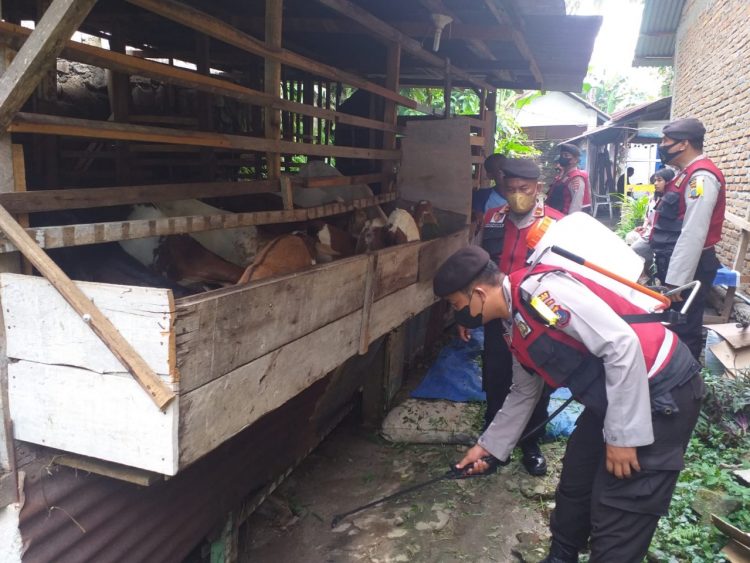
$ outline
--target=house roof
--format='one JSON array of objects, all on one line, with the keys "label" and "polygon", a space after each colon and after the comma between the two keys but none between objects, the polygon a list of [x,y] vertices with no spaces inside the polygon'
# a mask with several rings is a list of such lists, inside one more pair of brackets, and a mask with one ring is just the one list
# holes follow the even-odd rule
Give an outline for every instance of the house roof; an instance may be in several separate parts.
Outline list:
[{"label": "house roof", "polygon": [[673,64],[675,49],[676,32],[680,22],[685,0],[645,0],[642,20],[633,62],[633,66],[669,66]]},{"label": "house roof", "polygon": [[564,92],[565,95],[575,100],[590,109],[594,110],[603,121],[606,122],[610,120],[611,116],[597,107],[592,104],[585,99],[578,95],[570,92]]},{"label": "house roof", "polygon": [[647,102],[612,113],[610,123],[613,124],[624,124],[625,122],[638,120],[647,118],[658,119],[668,119],[671,107],[672,96],[667,96],[654,101]]}]

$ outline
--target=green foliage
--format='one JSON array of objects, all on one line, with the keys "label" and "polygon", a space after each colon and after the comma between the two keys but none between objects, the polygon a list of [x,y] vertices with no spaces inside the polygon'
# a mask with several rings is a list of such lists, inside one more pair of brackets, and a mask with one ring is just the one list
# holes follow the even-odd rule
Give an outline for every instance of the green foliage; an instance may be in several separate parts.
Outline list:
[{"label": "green foliage", "polygon": [[620,220],[617,225],[616,232],[619,236],[623,238],[630,232],[638,226],[642,225],[647,213],[649,204],[649,196],[643,196],[636,199],[629,196],[625,196],[621,194],[613,194],[612,197],[619,200],[617,204],[620,208]]},{"label": "green foliage", "polygon": [[648,94],[630,78],[626,75],[613,73],[607,70],[590,68],[583,84],[581,95],[590,103],[606,113],[610,114],[619,110],[653,100],[654,96]]},{"label": "green foliage", "polygon": [[728,447],[737,447],[748,438],[748,419],[750,415],[750,374],[746,371],[740,371],[733,377],[719,376],[706,373],[704,377],[707,391],[700,419],[695,432],[705,441],[710,441],[717,433],[722,436],[721,443]]},{"label": "green foliage", "polygon": [[747,414],[750,407],[750,380],[746,376],[736,380],[721,376],[714,376],[704,372],[707,392],[699,422],[685,457],[686,466],[681,474],[672,499],[668,516],[661,518],[650,548],[650,560],[684,562],[725,561],[718,553],[727,540],[713,525],[703,523],[691,507],[699,489],[707,489],[724,493],[739,501],[741,507],[726,518],[741,530],[750,530],[750,488],[737,483],[731,473],[731,469],[750,462],[747,457],[750,446],[750,439],[745,431],[729,435],[725,422],[736,417],[738,412]]}]

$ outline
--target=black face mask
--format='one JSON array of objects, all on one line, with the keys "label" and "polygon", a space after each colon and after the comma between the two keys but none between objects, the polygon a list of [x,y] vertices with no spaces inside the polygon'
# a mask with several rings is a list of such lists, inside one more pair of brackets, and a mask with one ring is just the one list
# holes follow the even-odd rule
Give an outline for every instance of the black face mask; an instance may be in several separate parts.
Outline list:
[{"label": "black face mask", "polygon": [[454,312],[455,321],[462,326],[469,329],[475,329],[481,327],[483,324],[483,315],[482,313],[484,305],[484,301],[482,304],[482,310],[477,316],[472,316],[470,312],[471,298],[469,304],[463,308]]},{"label": "black face mask", "polygon": [[557,161],[560,165],[564,167],[569,165],[571,158],[559,157]]},{"label": "black face mask", "polygon": [[669,145],[661,145],[657,147],[657,150],[659,158],[663,164],[667,164],[673,159],[679,155],[682,151],[675,153],[671,153],[668,151],[681,142],[682,141],[677,141]]}]

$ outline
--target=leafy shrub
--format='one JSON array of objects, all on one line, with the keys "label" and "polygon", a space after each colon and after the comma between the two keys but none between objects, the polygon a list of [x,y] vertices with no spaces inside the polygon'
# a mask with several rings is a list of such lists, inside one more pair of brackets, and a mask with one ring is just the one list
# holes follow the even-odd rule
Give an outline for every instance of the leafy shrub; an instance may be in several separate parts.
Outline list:
[{"label": "leafy shrub", "polygon": [[622,238],[637,227],[642,225],[647,213],[649,204],[649,196],[643,196],[636,199],[626,195],[618,194],[614,194],[611,196],[619,200],[617,204],[620,208],[620,220],[617,225],[616,232]]}]

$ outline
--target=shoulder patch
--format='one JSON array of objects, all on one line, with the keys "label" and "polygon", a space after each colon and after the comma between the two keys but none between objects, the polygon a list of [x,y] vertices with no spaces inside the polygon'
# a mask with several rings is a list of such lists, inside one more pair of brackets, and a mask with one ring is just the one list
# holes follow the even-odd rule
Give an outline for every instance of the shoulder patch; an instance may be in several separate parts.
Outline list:
[{"label": "shoulder patch", "polygon": [[695,176],[690,180],[689,185],[690,189],[688,195],[690,199],[697,199],[704,195],[704,180],[702,176]]},{"label": "shoulder patch", "polygon": [[514,316],[514,323],[520,334],[522,338],[526,339],[532,331],[531,327],[528,324],[517,311]]}]

